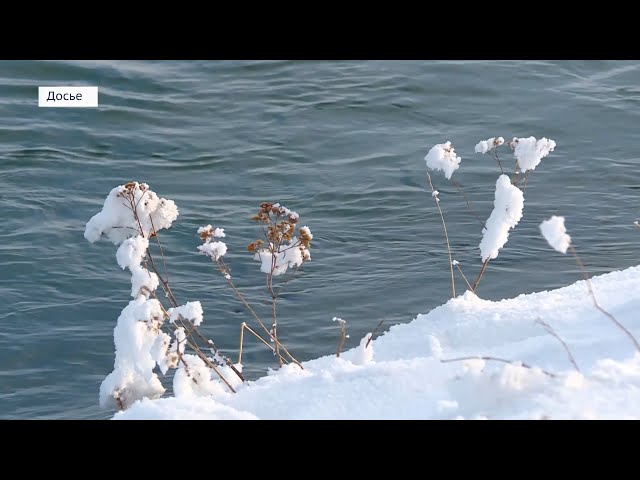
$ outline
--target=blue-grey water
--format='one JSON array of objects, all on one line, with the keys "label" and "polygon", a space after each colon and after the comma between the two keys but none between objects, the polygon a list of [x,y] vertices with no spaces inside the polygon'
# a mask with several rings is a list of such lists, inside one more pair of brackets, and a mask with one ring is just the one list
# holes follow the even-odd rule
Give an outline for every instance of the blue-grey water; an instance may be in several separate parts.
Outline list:
[{"label": "blue-grey water", "polygon": [[[445,302],[450,296],[448,265],[439,215],[426,188],[424,155],[433,144],[451,140],[463,162],[453,177],[462,184],[481,218],[490,215],[498,170],[493,159],[473,153],[476,142],[495,135],[555,138],[558,148],[535,170],[526,187],[524,217],[496,261],[491,263],[477,293],[492,300],[565,285],[581,278],[572,258],[553,252],[538,233],[538,222],[552,214],[565,215],[574,243],[593,274],[640,264],[640,230],[632,225],[640,214],[640,62],[594,61],[5,61],[0,63],[0,418],[108,418],[113,414],[98,407],[98,386],[114,365],[113,327],[130,298],[129,274],[116,266],[114,245],[104,240],[92,245],[83,239],[84,223],[99,210],[110,188],[130,180],[146,181],[156,192],[177,202],[181,214],[172,228],[161,235],[174,292],[180,301],[201,300],[205,310],[203,329],[228,354],[236,358],[241,321],[252,322],[209,261],[196,253],[196,227],[209,223],[225,228],[233,276],[248,298],[264,313],[264,276],[244,247],[259,234],[251,219],[261,201],[274,199],[297,211],[313,232],[312,260],[289,285],[280,302],[279,333],[283,341],[300,360],[334,353],[340,330],[330,319],[336,315],[348,320],[347,349],[384,319],[383,330]],[[434,174],[456,259],[473,280],[479,268],[480,224],[441,173]],[[37,87],[41,85],[98,85],[99,109],[37,108]],[[263,346],[247,338],[243,362],[248,377],[255,378],[274,365],[273,357]],[[513,165],[506,147],[502,147],[505,165]]]}]

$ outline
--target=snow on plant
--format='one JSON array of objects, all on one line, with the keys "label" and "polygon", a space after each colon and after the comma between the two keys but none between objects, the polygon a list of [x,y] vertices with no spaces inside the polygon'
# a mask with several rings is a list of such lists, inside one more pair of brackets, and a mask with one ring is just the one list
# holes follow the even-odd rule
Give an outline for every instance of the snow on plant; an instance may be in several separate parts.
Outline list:
[{"label": "snow on plant", "polygon": [[202,359],[195,355],[190,354],[186,354],[181,357],[181,361],[175,374],[173,384],[174,395],[177,397],[191,397],[195,396],[204,397],[224,393],[224,388],[213,376],[214,372],[206,365]]},{"label": "snow on plant", "polygon": [[154,272],[150,272],[145,268],[141,264],[146,255],[149,244],[148,239],[136,234],[137,236],[128,238],[121,243],[116,254],[116,258],[119,266],[123,269],[128,268],[132,274],[131,279],[132,288],[131,289],[131,296],[136,299],[140,292],[148,296],[149,292],[155,291],[160,283],[158,277]]},{"label": "snow on plant", "polygon": [[484,154],[504,144],[504,137],[493,137],[486,140],[480,141],[475,147],[475,152],[478,153]]},{"label": "snow on plant", "polygon": [[262,239],[258,239],[247,247],[249,251],[254,253],[254,260],[261,262],[261,272],[274,276],[282,275],[290,268],[300,267],[304,262],[310,260],[310,243],[313,238],[309,227],[304,226],[299,228],[299,238],[295,236],[295,231],[299,218],[298,214],[277,203],[273,204],[266,202],[262,202],[260,211],[252,219],[262,224],[266,240],[266,248]]},{"label": "snow on plant", "polygon": [[520,138],[514,137],[509,146],[514,149],[514,155],[517,160],[518,165],[523,172],[535,169],[544,157],[545,157],[556,148],[556,142],[544,137],[539,140],[532,136],[527,138]]},{"label": "snow on plant", "polygon": [[221,241],[211,241],[215,238],[225,237],[224,229],[218,228],[212,229],[214,228],[210,225],[198,228],[197,233],[204,242],[203,244],[197,247],[201,252],[217,261],[227,253],[227,247],[225,243]]},{"label": "snow on plant", "polygon": [[195,301],[193,302],[187,302],[186,304],[167,310],[169,316],[169,320],[174,323],[178,321],[181,317],[190,321],[193,325],[198,326],[203,322],[203,310],[200,301]]},{"label": "snow on plant", "polygon": [[[131,295],[133,299],[121,312],[114,330],[115,355],[114,370],[105,378],[100,387],[100,404],[105,408],[125,409],[141,398],[158,398],[166,391],[154,369],[156,365],[164,376],[170,368],[181,367],[181,373],[174,376],[174,391],[177,396],[186,391],[181,382],[187,377],[190,382],[200,386],[198,391],[214,391],[208,386],[213,380],[223,390],[222,382],[233,392],[233,387],[219,371],[220,362],[233,371],[233,364],[217,350],[214,358],[208,357],[198,345],[198,339],[205,339],[196,329],[203,321],[203,312],[200,302],[189,302],[184,305],[179,305],[170,289],[168,279],[162,277],[154,262],[149,249],[149,238],[155,238],[159,245],[158,230],[169,228],[178,215],[178,209],[173,201],[161,198],[144,183],[132,182],[113,188],[105,201],[102,209],[87,222],[84,235],[91,244],[97,241],[104,235],[117,246],[116,259],[119,266],[131,272]],[[156,289],[161,285],[172,308],[167,310],[156,296]],[[190,347],[194,354],[185,354],[185,346]],[[223,230],[215,230],[216,236],[224,236]],[[214,345],[209,339],[206,345]],[[213,379],[214,372],[219,378]]]},{"label": "snow on plant", "polygon": [[542,234],[552,248],[561,253],[565,254],[571,243],[571,237],[566,233],[566,229],[564,223],[565,219],[561,216],[557,216],[553,215],[549,219],[542,222],[539,227]]},{"label": "snow on plant", "polygon": [[116,347],[114,369],[104,380],[100,387],[100,405],[104,408],[112,408],[125,409],[137,400],[145,397],[152,398],[159,398],[165,391],[157,375],[153,372],[156,362],[151,354],[158,339],[163,319],[162,307],[156,299],[147,299],[141,295],[129,303],[120,314],[114,332],[114,339]]},{"label": "snow on plant", "polygon": [[[475,282],[471,285],[462,271],[459,264],[453,262],[451,246],[443,213],[440,207],[440,192],[434,187],[429,174],[427,176],[432,195],[441,217],[449,258],[452,295],[456,297],[454,266],[459,271],[470,290],[475,291],[490,260],[495,259],[508,240],[509,231],[515,227],[521,219],[524,202],[524,193],[530,172],[556,147],[556,142],[544,137],[537,141],[535,137],[522,138],[514,137],[509,145],[514,151],[515,165],[510,179],[506,174],[496,150],[505,143],[504,137],[498,136],[479,141],[474,148],[476,153],[487,154],[495,159],[501,174],[496,184],[494,208],[486,222],[477,214],[461,185],[450,177],[459,167],[460,161],[449,141],[432,147],[425,158],[428,168],[444,171],[445,176],[464,198],[467,207],[483,227],[480,245],[481,257],[483,262]],[[526,173],[521,178],[520,171]]]},{"label": "snow on plant", "polygon": [[356,350],[355,355],[352,362],[357,365],[364,365],[372,361],[374,356],[372,337],[373,339],[373,333],[369,332],[362,338],[359,345]]},{"label": "snow on plant", "polygon": [[455,150],[450,141],[448,141],[442,144],[437,144],[433,146],[425,157],[427,167],[436,170],[441,170],[447,179],[451,179],[453,172],[457,170],[461,161],[461,157],[459,157],[455,154]]},{"label": "snow on plant", "polygon": [[500,169],[501,173],[504,173],[503,167],[501,162],[497,154],[497,148],[504,144],[504,137],[492,137],[488,139],[480,141],[475,147],[475,152],[478,153],[485,154],[489,153],[496,161]]},{"label": "snow on plant", "polygon": [[494,208],[483,230],[483,237],[480,244],[481,257],[483,262],[496,258],[500,249],[506,244],[509,234],[509,230],[515,227],[523,216],[524,199],[523,192],[518,188],[512,185],[508,175],[502,175],[497,179],[495,193]]},{"label": "snow on plant", "polygon": [[91,218],[86,225],[84,236],[89,242],[94,243],[104,234],[116,245],[133,235],[140,235],[147,238],[152,234],[162,229],[168,229],[178,216],[178,209],[173,201],[158,197],[156,193],[150,190],[146,183],[131,182],[113,188],[105,200],[102,210]]}]

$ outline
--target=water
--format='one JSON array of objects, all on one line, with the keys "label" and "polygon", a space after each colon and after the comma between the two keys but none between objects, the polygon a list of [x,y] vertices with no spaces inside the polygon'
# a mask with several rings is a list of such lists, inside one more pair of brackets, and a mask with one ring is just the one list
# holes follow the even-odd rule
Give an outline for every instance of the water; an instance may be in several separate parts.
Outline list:
[{"label": "water", "polygon": [[[91,245],[83,239],[84,224],[99,208],[111,187],[133,179],[148,182],[157,193],[177,201],[180,218],[162,238],[174,292],[180,301],[201,300],[205,310],[204,332],[235,359],[241,322],[250,320],[212,265],[195,253],[197,226],[210,223],[227,229],[228,259],[240,288],[263,309],[264,278],[244,247],[259,234],[250,219],[262,200],[277,200],[298,212],[314,233],[311,262],[289,286],[280,303],[280,338],[301,360],[334,353],[340,330],[330,319],[336,315],[348,320],[348,349],[383,319],[385,330],[445,302],[450,294],[447,259],[439,216],[425,187],[424,155],[433,144],[451,139],[464,162],[454,178],[461,182],[482,218],[490,214],[497,169],[492,159],[472,153],[476,141],[493,136],[545,136],[557,140],[558,148],[531,176],[526,190],[525,216],[496,261],[489,266],[478,293],[485,298],[496,299],[567,285],[580,277],[573,259],[552,252],[538,233],[538,222],[552,214],[565,215],[575,245],[594,274],[638,264],[640,256],[640,231],[632,225],[639,216],[640,63],[608,61],[286,62],[145,62],[28,61],[0,63],[0,300],[0,418],[109,418],[113,413],[98,409],[98,385],[113,367],[113,327],[129,296],[128,275],[116,266],[114,246],[104,241]],[[470,278],[478,273],[480,226],[455,190],[437,173],[433,179],[440,194],[455,254]],[[98,85],[100,92],[100,109],[38,109],[37,85]],[[273,357],[254,340],[245,345],[245,372],[254,379],[273,364]]]}]

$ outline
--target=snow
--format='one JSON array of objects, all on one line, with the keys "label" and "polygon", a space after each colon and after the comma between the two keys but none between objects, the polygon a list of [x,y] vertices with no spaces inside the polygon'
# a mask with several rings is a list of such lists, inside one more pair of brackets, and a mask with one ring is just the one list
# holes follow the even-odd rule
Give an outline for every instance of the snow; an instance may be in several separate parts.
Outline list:
[{"label": "snow", "polygon": [[146,253],[149,243],[148,239],[138,235],[130,238],[122,242],[116,253],[116,257],[118,264],[122,269],[135,267],[140,265]]},{"label": "snow", "polygon": [[[310,254],[308,249],[302,246],[295,246],[297,239],[294,237],[290,243],[286,245],[281,245],[276,255],[275,267],[273,273],[274,277],[283,274],[290,268],[299,267],[305,261],[310,260]],[[273,255],[266,247],[254,254],[254,260],[261,262],[261,272],[268,274],[271,272],[273,264]]]},{"label": "snow", "polygon": [[[155,299],[147,299],[142,295],[133,300],[122,310],[114,330],[114,340],[116,347],[114,369],[104,380],[100,387],[100,404],[105,408],[118,408],[118,399],[125,407],[144,397],[157,398],[165,391],[153,369],[156,365],[156,359],[158,355],[158,348],[156,344],[163,315],[161,304]],[[165,339],[161,336],[160,343]]]},{"label": "snow", "polygon": [[199,227],[197,231],[198,235],[205,233],[208,235],[206,236],[220,238],[226,237],[226,235],[223,228],[213,228],[212,225],[205,225],[207,226],[203,226]]},{"label": "snow", "polygon": [[550,219],[543,221],[540,225],[540,229],[542,234],[552,248],[561,253],[565,254],[570,245],[571,241],[570,235],[566,234],[566,229],[564,223],[564,217],[558,216],[551,216]]},{"label": "snow", "polygon": [[300,218],[298,213],[287,208],[283,206],[278,203],[274,203],[273,206],[274,207],[278,210],[281,215],[285,215],[289,217],[289,219],[296,221]]},{"label": "snow", "polygon": [[458,169],[461,161],[460,157],[456,156],[454,148],[449,140],[446,143],[434,145],[425,157],[427,167],[436,170],[440,170],[444,172],[446,178],[450,179],[454,171]]},{"label": "snow", "polygon": [[507,175],[501,175],[496,182],[496,187],[494,204],[494,208],[483,230],[483,237],[480,244],[481,255],[483,262],[489,259],[495,259],[498,255],[500,249],[506,244],[509,234],[509,230],[517,225],[523,214],[524,200],[523,192],[512,184]]},{"label": "snow", "polygon": [[217,260],[226,254],[227,250],[227,245],[223,242],[219,242],[207,242],[197,247],[199,251],[200,251],[206,255],[211,257]]},{"label": "snow", "polygon": [[[169,228],[178,215],[178,209],[173,201],[161,198],[144,183],[132,182],[131,183],[113,188],[105,200],[101,211],[94,215],[86,224],[84,236],[89,242],[94,243],[105,234],[116,246],[129,237],[140,234],[148,238],[151,232]],[[139,223],[133,213],[134,208],[138,216]]]},{"label": "snow", "polygon": [[215,237],[220,238],[226,236],[222,228],[214,228],[210,225],[198,227],[197,233],[204,243],[197,247],[200,252],[212,258],[217,261],[227,253],[227,245],[221,241],[211,241]]},{"label": "snow", "polygon": [[478,153],[485,154],[489,151],[494,149],[504,144],[504,137],[493,137],[486,140],[479,142],[475,147],[475,152]]},{"label": "snow", "polygon": [[196,326],[198,326],[202,323],[203,319],[203,310],[200,301],[194,301],[192,302],[188,302],[184,305],[169,309],[167,312],[170,316],[170,321],[175,322],[181,317],[190,321]]},{"label": "snow", "polygon": [[202,359],[194,355],[188,354],[182,356],[182,363],[180,363],[174,377],[173,384],[173,390],[176,398],[187,397],[202,397],[211,395],[222,394],[225,390],[220,382],[214,381],[213,375],[217,376],[214,371],[207,367]]},{"label": "snow", "polygon": [[518,162],[519,167],[523,172],[535,169],[542,159],[555,149],[556,145],[555,141],[543,137],[542,139],[538,140],[532,136],[527,138],[520,138],[514,137],[510,144],[514,149],[514,155]]},{"label": "snow", "polygon": [[[116,419],[527,419],[640,418],[640,358],[623,334],[600,312],[594,308],[584,280],[560,289],[535,293],[495,302],[481,299],[469,291],[406,324],[396,325],[370,343],[371,355],[366,362],[359,362],[363,353],[362,344],[342,353],[339,359],[333,354],[302,363],[304,370],[289,364],[257,380],[240,385],[236,394],[211,387],[206,380],[202,390],[212,392],[204,398],[191,384],[179,398],[143,399],[125,411],[115,414]],[[640,282],[640,266],[591,278],[600,303],[636,334],[640,336],[640,297],[637,286]],[[582,374],[573,369],[561,344],[535,321],[539,318],[549,324],[570,347]],[[492,356],[514,361],[509,363],[475,359],[445,363],[439,361],[464,356]],[[534,368],[525,368],[521,361]]]},{"label": "snow", "polygon": [[373,361],[373,348],[372,333],[370,332],[361,339],[359,346],[355,349],[355,353],[354,357],[352,361],[355,365],[364,365],[372,361]]},{"label": "snow", "polygon": [[[137,236],[128,238],[121,243],[116,253],[116,258],[119,266],[123,269],[128,268],[131,272],[131,282],[132,286],[131,291],[131,295],[134,299],[141,293],[141,289],[144,287],[150,291],[155,291],[159,284],[159,280],[156,274],[145,269],[140,264],[145,256],[149,243],[148,239],[138,235]],[[148,291],[142,290],[143,294],[148,295]]]}]

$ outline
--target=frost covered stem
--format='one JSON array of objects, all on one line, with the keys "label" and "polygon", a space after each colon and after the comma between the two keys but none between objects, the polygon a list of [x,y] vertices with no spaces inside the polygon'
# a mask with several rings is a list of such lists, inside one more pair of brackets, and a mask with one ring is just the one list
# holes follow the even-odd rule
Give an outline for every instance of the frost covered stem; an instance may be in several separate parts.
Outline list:
[{"label": "frost covered stem", "polygon": [[475,292],[480,281],[488,264],[491,258],[487,258],[484,262],[478,275],[474,283],[472,290],[475,294]]},{"label": "frost covered stem", "polygon": [[452,298],[456,298],[455,288],[455,284],[453,266],[452,261],[451,250],[447,232],[446,225],[442,211],[434,188],[432,182],[431,177],[429,173],[427,173],[427,177],[429,185],[431,189],[432,194],[440,215],[443,227],[447,248],[449,260],[449,265],[451,277]]},{"label": "frost covered stem", "polygon": [[548,323],[539,318],[536,319],[536,323],[540,324],[548,333],[556,338],[560,342],[567,354],[571,363],[578,372],[581,372],[574,357],[567,344]]},{"label": "frost covered stem", "polygon": [[[489,356],[466,356],[464,357],[460,357],[448,359],[440,359],[441,363],[447,363],[454,362],[471,360],[475,360],[494,361],[509,364],[513,364],[516,362],[501,358]],[[540,371],[551,378],[555,378],[557,375],[540,368]],[[522,367],[529,369],[535,368],[523,362],[519,362]]]},{"label": "frost covered stem", "polygon": [[637,350],[640,351],[640,345],[632,333],[610,313],[600,306],[597,300],[587,271],[580,257],[572,244],[568,247],[572,254],[575,258],[585,280],[595,308],[601,312],[606,316],[627,335],[634,344]]}]

